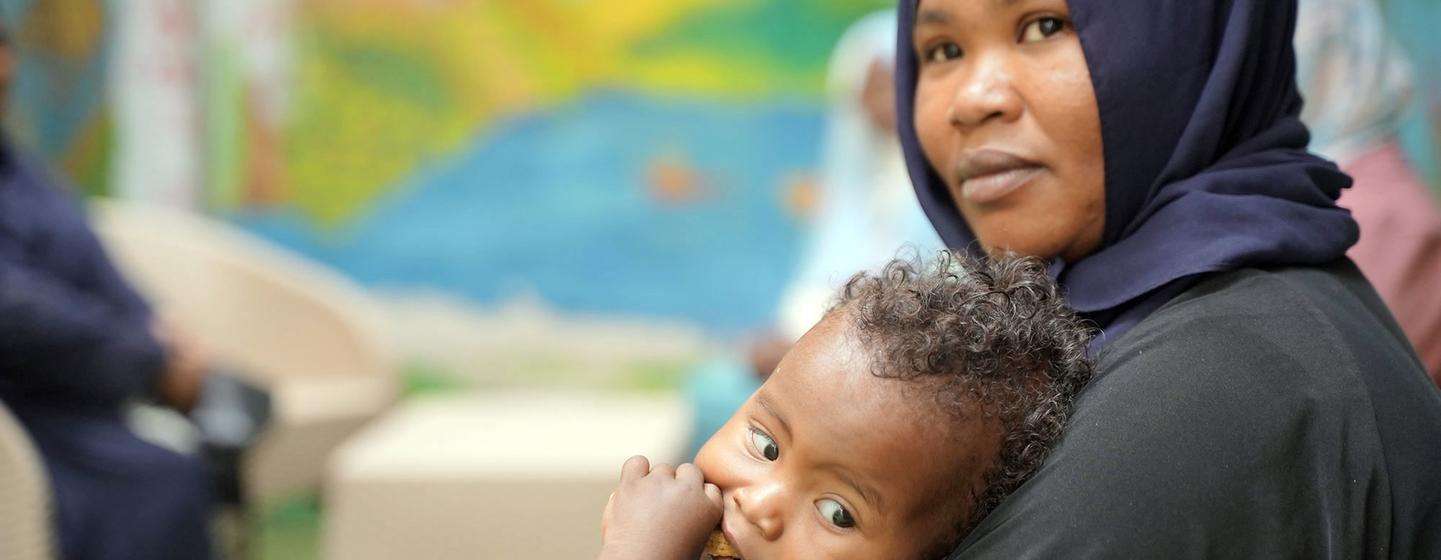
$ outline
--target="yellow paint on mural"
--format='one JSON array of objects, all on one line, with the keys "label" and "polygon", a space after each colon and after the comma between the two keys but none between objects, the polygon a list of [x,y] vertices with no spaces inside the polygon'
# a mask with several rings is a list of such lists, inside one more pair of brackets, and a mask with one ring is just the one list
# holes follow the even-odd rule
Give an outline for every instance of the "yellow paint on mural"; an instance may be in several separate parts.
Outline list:
[{"label": "yellow paint on mural", "polygon": [[572,21],[580,22],[592,32],[592,44],[629,45],[643,38],[651,36],[674,24],[687,15],[709,7],[752,3],[732,0],[630,0],[623,2],[556,2],[559,9],[571,16]]},{"label": "yellow paint on mural", "polygon": [[424,154],[440,148],[442,143],[462,136],[461,123],[435,109],[415,104],[399,103],[365,87],[357,87],[337,66],[322,60],[310,60],[301,68],[326,86],[310,91],[311,98],[300,100],[306,109],[303,124],[292,128],[286,138],[287,154],[286,174],[293,182],[288,190],[295,205],[323,224],[337,225],[350,217],[388,185],[402,178]]},{"label": "yellow paint on mural", "polygon": [[69,152],[61,161],[61,167],[74,182],[86,189],[87,194],[96,195],[105,194],[104,187],[107,183],[113,136],[111,115],[109,111],[101,111],[77,136],[77,140]]},{"label": "yellow paint on mural", "polygon": [[62,57],[73,59],[89,55],[97,48],[102,37],[101,30],[104,19],[104,9],[100,0],[47,0],[37,2],[20,25],[22,35],[21,42],[29,48],[37,48]]},{"label": "yellow paint on mural", "polygon": [[[353,3],[334,0],[308,0],[301,19],[327,33],[353,37],[378,45],[404,45],[421,53],[437,67],[455,96],[462,119],[474,123],[495,114],[521,110],[571,96],[582,89],[599,84],[629,83],[638,73],[648,75],[647,82],[657,87],[674,86],[682,90],[693,90],[703,74],[725,76],[718,63],[694,64],[697,60],[663,62],[664,71],[641,71],[636,68],[649,63],[631,59],[633,46],[698,10],[729,3],[725,0],[628,0],[624,2],[581,2],[558,0],[459,0],[429,3],[413,3],[394,0],[364,0],[364,9],[356,9]],[[710,91],[749,93],[755,86],[743,84],[733,89],[734,81],[722,78],[704,84]]]},{"label": "yellow paint on mural", "polygon": [[619,87],[643,91],[746,98],[772,93],[779,88],[804,89],[818,77],[759,71],[742,61],[682,50],[638,54],[638,46],[703,10],[746,5],[756,0],[630,0],[611,2],[564,0],[301,0],[298,8],[300,81],[295,118],[286,134],[286,174],[294,204],[325,225],[339,225],[364,208],[374,196],[398,183],[423,160],[453,151],[483,132],[499,117],[528,112],[567,101],[594,87]]},{"label": "yellow paint on mural", "polygon": [[782,74],[773,72],[757,72],[737,71],[745,62],[718,58],[712,53],[690,52],[678,50],[641,61],[629,61],[622,67],[619,80],[641,90],[708,96],[723,96],[729,98],[756,98],[772,95],[777,91],[803,91],[811,88],[824,74],[819,69],[813,73]]}]

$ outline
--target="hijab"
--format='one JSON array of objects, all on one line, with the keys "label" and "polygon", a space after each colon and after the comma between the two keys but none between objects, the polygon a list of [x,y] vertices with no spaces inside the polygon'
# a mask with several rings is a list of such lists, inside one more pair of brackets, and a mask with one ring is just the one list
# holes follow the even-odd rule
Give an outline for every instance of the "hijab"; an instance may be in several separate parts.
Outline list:
[{"label": "hijab", "polygon": [[[1334,202],[1351,180],[1331,163],[1307,152],[1308,132],[1299,119],[1302,102],[1296,88],[1292,39],[1297,8],[1295,0],[1187,0],[1179,3],[1148,0],[1069,0],[1070,13],[1088,64],[1099,109],[1105,166],[1105,227],[1098,251],[1071,264],[1057,260],[1052,268],[1075,310],[1097,321],[1114,341],[1121,317],[1133,324],[1163,302],[1180,291],[1175,288],[1205,273],[1261,266],[1316,265],[1340,259],[1359,234],[1350,214]],[[975,248],[975,238],[921,149],[914,123],[918,62],[911,41],[918,0],[900,0],[896,74],[898,117],[902,144],[915,191],[930,220],[949,247]]]}]

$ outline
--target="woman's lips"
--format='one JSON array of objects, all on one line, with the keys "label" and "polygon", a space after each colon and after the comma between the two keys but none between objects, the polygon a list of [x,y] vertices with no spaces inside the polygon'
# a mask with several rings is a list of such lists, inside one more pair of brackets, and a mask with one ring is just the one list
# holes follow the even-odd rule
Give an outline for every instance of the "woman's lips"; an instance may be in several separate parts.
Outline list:
[{"label": "woman's lips", "polygon": [[1040,167],[1026,167],[973,178],[962,183],[962,195],[968,202],[979,205],[997,201],[1018,190],[1023,186],[1040,171]]},{"label": "woman's lips", "polygon": [[999,200],[1022,188],[1042,170],[1041,164],[1006,152],[986,149],[966,153],[957,161],[955,173],[960,183],[961,197],[971,204],[985,204]]}]

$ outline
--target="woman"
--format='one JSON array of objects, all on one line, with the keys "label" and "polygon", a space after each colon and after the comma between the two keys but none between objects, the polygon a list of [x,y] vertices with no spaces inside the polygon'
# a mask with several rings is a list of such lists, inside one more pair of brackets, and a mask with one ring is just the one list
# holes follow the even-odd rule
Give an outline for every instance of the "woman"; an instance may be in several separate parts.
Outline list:
[{"label": "woman", "polygon": [[1301,116],[1312,132],[1311,150],[1338,163],[1356,182],[1338,202],[1350,210],[1361,228],[1361,238],[1347,253],[1373,284],[1416,349],[1432,378],[1441,384],[1441,289],[1441,206],[1407,160],[1397,137],[1403,111],[1408,107],[1412,86],[1411,68],[1402,51],[1387,32],[1383,13],[1375,0],[1302,0],[1295,43],[1298,61],[1298,84],[1307,102]]},{"label": "woman", "polygon": [[1343,255],[1357,239],[1357,225],[1333,202],[1350,180],[1332,165],[1307,153],[1291,45],[1296,2],[1269,0],[1016,0],[902,0],[897,71],[898,122],[913,182],[928,216],[948,245],[996,253],[1011,251],[1050,258],[1072,304],[1106,331],[1096,345],[1097,377],[1078,402],[1064,440],[1033,479],[983,522],[959,548],[961,557],[1436,557],[1441,554],[1441,478],[1432,474],[1441,458],[1441,395],[1427,378],[1409,344],[1365,279]]}]

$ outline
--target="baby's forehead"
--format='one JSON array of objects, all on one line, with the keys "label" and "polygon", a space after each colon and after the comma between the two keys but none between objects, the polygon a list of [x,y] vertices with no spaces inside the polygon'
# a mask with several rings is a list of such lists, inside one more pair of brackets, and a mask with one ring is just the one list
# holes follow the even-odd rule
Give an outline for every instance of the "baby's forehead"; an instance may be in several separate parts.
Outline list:
[{"label": "baby's forehead", "polygon": [[909,377],[897,375],[905,366],[888,363],[906,358],[880,353],[860,339],[842,308],[829,314],[797,342],[762,389],[762,393],[770,393],[813,414],[841,416],[845,419],[865,423],[883,419],[898,423],[908,430],[919,430],[944,435],[947,430],[974,421],[966,412],[967,402],[953,402],[941,395],[965,394],[954,387],[943,387],[943,381],[933,377]]}]

